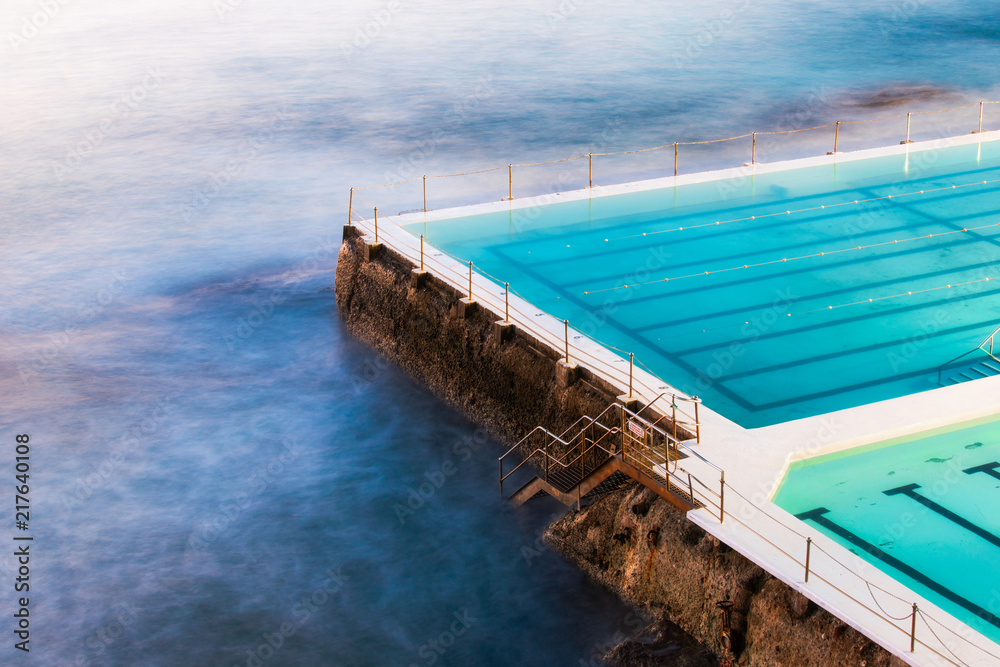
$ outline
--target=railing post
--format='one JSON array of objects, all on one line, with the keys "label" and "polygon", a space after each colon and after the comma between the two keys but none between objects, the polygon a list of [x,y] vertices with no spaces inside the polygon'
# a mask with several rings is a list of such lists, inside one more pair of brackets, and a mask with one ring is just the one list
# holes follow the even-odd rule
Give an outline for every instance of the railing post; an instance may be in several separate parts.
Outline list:
[{"label": "railing post", "polygon": [[983,129],[982,128],[983,124],[984,106],[984,101],[981,101],[980,104],[979,116],[978,133],[982,133]]},{"label": "railing post", "polygon": [[423,272],[424,270],[424,235],[420,235],[420,271]]},{"label": "railing post", "polygon": [[353,226],[353,192],[354,188],[350,188],[349,211],[349,222],[348,226]]},{"label": "railing post", "polygon": [[692,506],[695,504],[692,481],[690,472],[687,473],[689,491],[689,495]]},{"label": "railing post", "polygon": [[630,353],[629,379],[629,390],[628,395],[630,399],[633,395],[633,377],[634,357],[634,353]]},{"label": "railing post", "polygon": [[425,174],[423,177],[423,209],[426,214],[428,209],[427,204],[427,177]]},{"label": "railing post", "polygon": [[374,221],[375,239],[375,243],[378,244],[378,218],[377,207],[374,207]]},{"label": "railing post", "polygon": [[509,177],[509,193],[508,200],[513,200],[512,189],[512,165],[510,164],[508,165]]},{"label": "railing post", "polygon": [[593,155],[591,152],[589,155],[589,187],[592,188],[593,186]]},{"label": "railing post", "polygon": [[509,315],[509,283],[505,283],[505,322],[510,322]]},{"label": "railing post", "polygon": [[756,132],[752,133],[752,157],[751,164],[755,164],[756,141]]},{"label": "railing post", "polygon": [[915,640],[916,622],[918,607],[916,603],[913,603],[912,608],[911,636],[910,653],[915,653]]},{"label": "railing post", "polygon": [[470,259],[469,266],[469,301],[471,302],[473,299],[472,286],[473,288],[473,263]]},{"label": "railing post", "polygon": [[906,117],[906,135],[905,139],[902,143],[906,144],[911,143],[910,138],[911,113],[912,112],[907,112]]},{"label": "railing post", "polygon": [[810,562],[811,550],[812,538],[808,536],[807,541],[806,549],[805,568],[805,583],[808,583],[809,579],[810,569]]},{"label": "railing post", "polygon": [[697,396],[692,396],[692,401],[694,402],[696,435],[696,443],[700,445],[700,423],[699,410],[700,398]]},{"label": "railing post", "polygon": [[835,131],[835,138],[833,151],[835,154],[838,152],[839,136],[839,132],[841,121],[837,121]]},{"label": "railing post", "polygon": [[677,410],[676,397],[672,397],[672,412],[673,430],[673,434],[675,441],[677,438]]},{"label": "railing post", "polygon": [[678,149],[679,145],[676,141],[674,147],[675,148],[674,163],[674,176],[676,177],[678,174]]},{"label": "railing post", "polygon": [[569,347],[569,331],[568,320],[564,320],[565,330],[565,359],[567,366],[570,364]]},{"label": "railing post", "polygon": [[545,477],[544,478],[546,482],[548,482],[549,472],[549,437],[547,433],[545,435],[544,457],[545,457],[544,473]]},{"label": "railing post", "polygon": [[724,471],[721,471],[720,484],[720,524],[724,523],[725,510],[724,506],[725,492],[725,475]]}]

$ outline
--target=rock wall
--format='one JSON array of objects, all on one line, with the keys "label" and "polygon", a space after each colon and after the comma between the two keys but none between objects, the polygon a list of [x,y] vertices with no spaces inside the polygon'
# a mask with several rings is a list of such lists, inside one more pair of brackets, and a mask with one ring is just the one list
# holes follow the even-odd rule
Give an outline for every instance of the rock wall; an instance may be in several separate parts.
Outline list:
[{"label": "rock wall", "polygon": [[[733,647],[739,665],[767,667],[894,666],[905,664],[688,521],[684,514],[640,485],[631,484],[552,524],[546,537],[552,545],[631,604],[674,623],[718,654],[724,655],[720,635],[722,620],[716,602],[732,600]],[[558,370],[559,355],[521,330],[504,337],[494,323],[500,318],[482,308],[463,309],[458,302],[464,295],[430,275],[414,278],[412,263],[385,247],[367,248],[355,228],[346,228],[336,271],[336,297],[340,315],[349,333],[366,342],[444,399],[503,439],[514,443],[539,423],[559,432],[585,414],[597,415],[622,392],[582,368],[570,381]],[[609,653],[609,661],[629,665],[705,664],[702,654],[682,663],[662,646],[663,625],[624,643]]]}]

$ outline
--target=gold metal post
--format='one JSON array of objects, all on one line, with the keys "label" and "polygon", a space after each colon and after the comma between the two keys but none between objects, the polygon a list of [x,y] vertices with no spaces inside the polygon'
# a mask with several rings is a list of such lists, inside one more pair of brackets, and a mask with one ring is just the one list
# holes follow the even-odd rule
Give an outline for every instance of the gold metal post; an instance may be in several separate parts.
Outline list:
[{"label": "gold metal post", "polygon": [[752,159],[751,164],[755,164],[756,141],[756,133],[752,133]]},{"label": "gold metal post", "polygon": [[473,299],[472,293],[473,279],[473,263],[470,259],[469,266],[469,301],[471,302]]},{"label": "gold metal post", "polygon": [[509,283],[505,283],[505,322],[510,322],[509,315]]},{"label": "gold metal post", "polygon": [[696,435],[696,443],[700,444],[700,426],[699,409],[700,399],[696,396],[692,396],[692,401],[694,402]]},{"label": "gold metal post", "polygon": [[912,608],[911,638],[910,651],[912,654],[915,650],[915,640],[916,622],[918,607],[916,603],[913,603]]},{"label": "gold metal post", "polygon": [[513,199],[512,190],[512,165],[508,164],[509,178],[509,195],[508,199],[511,200]]},{"label": "gold metal post", "polygon": [[678,174],[678,150],[679,144],[675,142],[674,149],[675,147],[674,164],[674,176],[676,177]]},{"label": "gold metal post", "polygon": [[839,136],[839,131],[841,122],[837,120],[836,124],[835,135],[835,139],[833,151],[836,154],[838,150]]},{"label": "gold metal post", "polygon": [[570,362],[569,351],[569,329],[568,320],[564,320],[565,330],[565,347],[566,363],[568,366]]},{"label": "gold metal post", "polygon": [[375,239],[375,243],[378,244],[378,219],[377,206],[374,209],[374,221]]},{"label": "gold metal post", "polygon": [[984,101],[981,101],[980,106],[979,114],[979,118],[978,133],[982,133],[983,129],[982,130],[983,123],[984,105]]},{"label": "gold metal post", "polygon": [[910,134],[911,116],[911,112],[906,113],[906,135],[904,143],[910,143]]},{"label": "gold metal post", "polygon": [[424,270],[424,235],[420,235],[420,271],[423,272]]},{"label": "gold metal post", "polygon": [[720,480],[720,524],[724,523],[725,509],[724,510],[725,487],[725,474],[722,470]]},{"label": "gold metal post", "polygon": [[427,205],[427,177],[425,174],[423,177],[423,207],[425,214],[428,210]]},{"label": "gold metal post", "polygon": [[350,188],[349,212],[349,226],[353,226],[353,189],[355,188]]},{"label": "gold metal post", "polygon": [[633,377],[634,357],[634,353],[630,353],[629,380],[629,391],[628,395],[630,399],[633,394]]},{"label": "gold metal post", "polygon": [[592,188],[593,186],[593,155],[591,152],[589,155],[589,187]]},{"label": "gold metal post", "polygon": [[809,579],[810,569],[810,564],[811,550],[812,538],[808,536],[807,541],[807,545],[805,563],[805,583],[808,583]]}]

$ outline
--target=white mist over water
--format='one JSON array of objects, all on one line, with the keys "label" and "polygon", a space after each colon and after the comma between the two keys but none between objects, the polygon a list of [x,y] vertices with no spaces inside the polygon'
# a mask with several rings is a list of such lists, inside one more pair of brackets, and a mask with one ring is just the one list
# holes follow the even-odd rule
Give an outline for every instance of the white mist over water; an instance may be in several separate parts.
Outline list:
[{"label": "white mist over water", "polygon": [[[32,655],[22,656],[7,638],[0,646],[2,664],[248,664],[248,654],[290,621],[297,629],[265,664],[364,665],[429,664],[423,649],[465,611],[477,620],[438,661],[447,664],[573,664],[628,625],[627,610],[550,552],[527,562],[520,547],[533,544],[554,507],[512,509],[493,493],[498,446],[341,331],[332,292],[333,271],[350,186],[578,154],[732,135],[755,129],[899,112],[857,102],[887,86],[924,87],[914,106],[941,107],[991,97],[997,51],[996,10],[970,2],[819,7],[786,1],[678,3],[474,2],[446,6],[417,1],[337,3],[239,0],[122,3],[105,0],[6,1],[0,9],[0,244],[0,457],[0,471],[10,480],[15,433],[30,433],[33,447]],[[450,459],[460,470],[402,523],[394,508]],[[307,618],[295,607],[324,588],[331,568],[346,578]],[[440,184],[433,206],[471,196],[464,186]],[[608,161],[602,179],[652,169]],[[745,158],[734,147],[703,158],[737,165]],[[394,191],[400,209],[418,206],[417,191]],[[0,556],[0,578],[8,582],[12,559]],[[4,584],[0,607],[12,609],[10,585]],[[506,182],[475,183],[502,193]]]}]

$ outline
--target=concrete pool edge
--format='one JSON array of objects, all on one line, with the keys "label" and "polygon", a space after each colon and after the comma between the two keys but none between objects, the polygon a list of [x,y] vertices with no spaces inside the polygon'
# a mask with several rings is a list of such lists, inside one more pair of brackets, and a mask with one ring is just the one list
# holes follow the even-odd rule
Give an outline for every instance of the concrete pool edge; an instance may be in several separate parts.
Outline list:
[{"label": "concrete pool edge", "polygon": [[[938,389],[756,429],[745,429],[703,405],[701,417],[705,438],[696,451],[727,470],[729,487],[740,490],[750,498],[745,504],[735,503],[736,511],[752,516],[763,512],[793,534],[805,526],[770,502],[791,464],[816,456],[830,455],[892,439],[905,438],[1000,413],[1000,403],[989,395],[1000,388],[1000,376]],[[504,202],[429,213],[404,214],[380,219],[381,242],[398,253],[413,266],[420,255],[419,240],[401,226],[436,216],[453,217],[553,203],[552,196]],[[794,579],[794,560],[782,567],[775,564],[782,551],[795,553],[803,546],[794,540],[775,538],[777,544],[762,544],[748,532],[714,523],[702,509],[691,514],[691,520],[731,546],[748,550],[756,561],[793,588],[802,584]],[[425,271],[447,283],[457,295],[467,293],[469,281],[476,300],[493,313],[503,312],[503,288],[477,274],[469,279],[466,266],[433,247],[425,259]],[[776,171],[848,159],[858,159],[1000,139],[1000,131],[897,147],[754,166],[754,170]],[[625,360],[596,342],[577,335],[573,342],[574,360],[583,364],[610,386],[627,387],[621,364]],[[852,608],[852,624],[905,660],[913,660],[899,640],[888,639],[880,629],[856,619],[855,600],[869,594],[860,581],[851,590],[810,595],[813,600],[832,611]],[[563,323],[515,296],[510,301],[527,320],[527,327],[538,344],[560,355]],[[975,632],[894,580],[872,570],[881,585],[919,603],[922,609],[934,609],[938,621],[950,619],[949,629],[956,633]],[[582,198],[607,195],[674,185],[677,179],[673,177],[636,183],[566,194]],[[639,368],[635,371],[637,394],[647,402],[660,390],[671,390],[671,385]],[[699,175],[703,181],[749,175],[738,169]],[[850,552],[831,542],[825,548],[842,551],[843,559],[851,559]],[[694,461],[688,462],[699,474],[710,475],[711,471]],[[365,243],[377,255],[377,245],[370,236]],[[982,656],[963,656],[972,665]],[[993,643],[976,633],[977,641]]]},{"label": "concrete pool edge", "polygon": [[843,163],[873,158],[900,155],[1000,140],[1000,130],[983,132],[889,146],[764,163],[747,164],[743,166],[635,181],[553,193],[425,211],[404,212],[394,216],[400,226],[507,211],[514,211],[559,203],[575,201],[724,180],[739,179],[797,169]]},{"label": "concrete pool edge", "polygon": [[[496,317],[482,306],[461,312],[454,307],[462,293],[433,274],[413,282],[412,263],[386,246],[372,255],[354,230],[347,230],[337,266],[336,292],[339,314],[348,332],[366,342],[450,404],[503,438],[514,441],[539,422],[558,428],[613,399],[621,387],[601,381],[585,368],[571,387],[562,385],[558,371],[559,355],[535,337],[518,332],[503,341],[493,326]],[[697,560],[706,558],[706,549],[724,556],[721,560],[699,560],[706,567],[682,567],[662,584],[674,591],[699,591],[684,608],[669,608],[669,617],[705,645],[719,653],[719,615],[713,603],[740,587],[740,562],[752,565],[735,552],[702,530],[669,502],[656,499],[657,513],[691,529],[660,532],[660,562],[676,565],[673,555],[684,551]],[[840,620],[819,609],[805,619],[795,616],[776,619],[769,615],[755,617],[757,629],[770,628],[775,620],[783,633],[794,634],[822,653],[853,655],[850,648],[869,644],[868,639],[844,625],[845,632],[839,631]],[[777,664],[765,643],[752,647],[759,664]],[[890,654],[873,645],[864,654],[882,656],[877,665],[899,664],[887,662]],[[767,610],[777,601],[765,596],[760,603]],[[630,600],[627,589],[612,587],[623,599]],[[631,548],[645,548],[646,539],[632,541]],[[705,575],[710,565],[717,576],[706,582]],[[694,546],[690,538],[692,532],[702,535]],[[480,463],[492,467],[497,463],[485,460]],[[817,666],[829,664],[818,660],[810,663]],[[599,554],[605,545],[593,544]],[[711,604],[702,604],[703,597],[712,599]],[[780,581],[772,582],[787,591]]]}]

